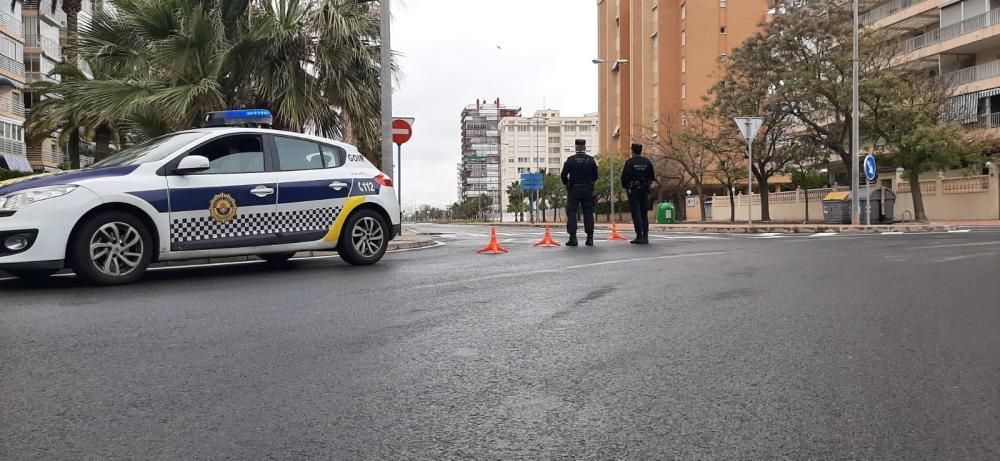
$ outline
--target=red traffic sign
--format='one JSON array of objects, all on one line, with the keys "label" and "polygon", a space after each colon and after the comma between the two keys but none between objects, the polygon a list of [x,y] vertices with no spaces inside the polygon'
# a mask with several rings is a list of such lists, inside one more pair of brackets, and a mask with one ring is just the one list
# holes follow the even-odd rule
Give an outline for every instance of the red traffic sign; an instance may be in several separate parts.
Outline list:
[{"label": "red traffic sign", "polygon": [[406,143],[412,136],[412,122],[405,119],[400,119],[398,118],[393,120],[392,125],[392,136],[393,142],[400,145]]}]

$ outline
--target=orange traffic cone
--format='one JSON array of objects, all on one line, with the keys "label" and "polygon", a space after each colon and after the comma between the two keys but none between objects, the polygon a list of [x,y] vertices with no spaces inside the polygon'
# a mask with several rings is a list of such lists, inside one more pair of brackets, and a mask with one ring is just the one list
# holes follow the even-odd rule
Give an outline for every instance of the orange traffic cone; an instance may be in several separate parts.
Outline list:
[{"label": "orange traffic cone", "polygon": [[611,234],[608,239],[608,241],[620,240],[624,241],[628,241],[628,239],[620,234],[617,229],[616,224],[612,222],[611,230]]},{"label": "orange traffic cone", "polygon": [[547,223],[545,233],[543,239],[534,245],[534,247],[544,246],[547,247],[560,246],[560,244],[553,239],[551,235],[550,228],[550,224]]},{"label": "orange traffic cone", "polygon": [[492,254],[497,254],[508,253],[509,251],[505,248],[500,245],[497,238],[495,226],[492,230],[491,240],[489,244],[481,249],[477,251],[477,254],[481,254],[485,252],[488,252]]}]

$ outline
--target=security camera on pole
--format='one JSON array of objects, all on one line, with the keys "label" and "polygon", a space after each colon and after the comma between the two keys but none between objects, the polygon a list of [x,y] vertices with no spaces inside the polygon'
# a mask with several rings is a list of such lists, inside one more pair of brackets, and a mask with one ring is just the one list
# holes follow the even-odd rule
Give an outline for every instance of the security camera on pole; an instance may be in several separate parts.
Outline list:
[{"label": "security camera on pole", "polygon": [[760,117],[735,117],[735,121],[741,133],[746,140],[748,152],[748,189],[747,200],[748,222],[748,228],[752,226],[752,198],[753,166],[752,145],[763,124],[764,119]]}]

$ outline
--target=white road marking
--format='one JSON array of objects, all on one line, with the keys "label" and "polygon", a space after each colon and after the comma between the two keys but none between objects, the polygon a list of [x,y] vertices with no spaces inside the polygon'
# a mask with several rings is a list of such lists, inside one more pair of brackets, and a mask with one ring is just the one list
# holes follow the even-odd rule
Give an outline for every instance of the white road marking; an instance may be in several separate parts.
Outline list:
[{"label": "white road marking", "polygon": [[460,284],[473,283],[507,278],[554,273],[562,273],[566,270],[585,268],[605,265],[618,264],[665,259],[671,259],[724,254],[726,252],[710,252],[706,253],[683,254],[621,260],[608,261],[578,265],[567,266],[559,269],[543,269],[531,271],[519,271],[499,274],[462,280],[454,280],[431,284],[415,286],[413,289],[418,289],[437,288],[445,286]]},{"label": "white road marking", "polygon": [[592,263],[578,265],[568,266],[564,269],[575,269],[608,265],[657,260],[683,258],[688,257],[707,256],[724,254],[726,252],[707,252],[705,253],[699,253],[661,256],[644,258],[637,258],[621,260],[607,261]]},{"label": "white road marking", "polygon": [[972,231],[969,229],[965,229],[963,230],[953,230],[947,232],[949,233],[968,233]]},{"label": "white road marking", "polygon": [[826,232],[822,233],[817,233],[809,236],[812,237],[824,237],[835,236],[839,234],[835,232]]},{"label": "white road marking", "polygon": [[781,238],[783,234],[777,233],[760,233],[753,237],[753,238],[764,239],[768,239]]},{"label": "white road marking", "polygon": [[891,231],[889,232],[882,232],[881,235],[903,235],[904,233],[905,232],[895,231]]},{"label": "white road marking", "polygon": [[934,245],[928,246],[914,247],[911,249],[936,249],[943,248],[966,247],[987,246],[1000,245],[1000,241],[995,241],[991,242],[980,242],[968,243],[948,244]]},{"label": "white road marking", "polygon": [[997,253],[983,253],[967,255],[946,258],[934,260],[935,263],[939,263],[956,261],[961,260],[973,258],[982,257],[996,256]]}]

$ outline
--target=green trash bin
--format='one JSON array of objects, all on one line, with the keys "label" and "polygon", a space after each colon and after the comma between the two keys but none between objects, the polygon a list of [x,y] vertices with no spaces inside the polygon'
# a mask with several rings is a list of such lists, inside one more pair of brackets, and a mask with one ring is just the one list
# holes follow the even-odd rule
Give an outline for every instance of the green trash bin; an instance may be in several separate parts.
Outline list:
[{"label": "green trash bin", "polygon": [[657,224],[676,224],[676,210],[673,204],[665,202],[658,205],[657,210]]}]

